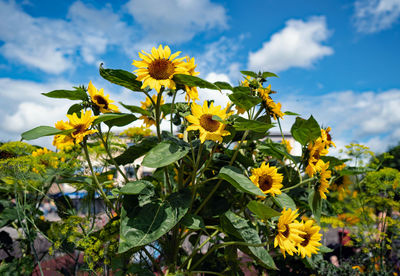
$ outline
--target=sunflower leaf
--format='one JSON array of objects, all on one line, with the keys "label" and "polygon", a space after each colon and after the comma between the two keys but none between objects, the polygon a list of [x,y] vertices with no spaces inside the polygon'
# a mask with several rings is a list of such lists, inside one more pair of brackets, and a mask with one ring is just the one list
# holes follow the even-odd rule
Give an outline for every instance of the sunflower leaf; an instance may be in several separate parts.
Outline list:
[{"label": "sunflower leaf", "polygon": [[21,139],[24,140],[32,140],[40,138],[40,137],[58,135],[62,135],[60,134],[66,135],[74,131],[74,129],[68,130],[60,130],[56,128],[48,126],[40,126],[35,128],[34,128],[25,132],[21,134]]},{"label": "sunflower leaf", "polygon": [[75,89],[77,90],[56,90],[46,93],[40,93],[43,95],[52,98],[60,98],[72,100],[86,100],[88,97],[86,93],[83,89],[79,88]]},{"label": "sunflower leaf", "polygon": [[259,77],[258,76],[255,72],[249,71],[239,71],[244,75],[249,76],[255,78]]},{"label": "sunflower leaf", "polygon": [[269,72],[263,72],[262,74],[262,78],[267,79],[265,78],[272,77],[278,77],[275,73]]},{"label": "sunflower leaf", "polygon": [[190,87],[209,88],[207,89],[220,90],[218,91],[222,90],[216,85],[200,78],[198,77],[193,76],[184,74],[175,74],[173,78],[173,79],[177,84],[186,85]]},{"label": "sunflower leaf", "polygon": [[313,215],[318,223],[319,225],[320,221],[322,206],[322,201],[319,192],[317,192],[314,190],[312,190],[309,195],[308,202]]},{"label": "sunflower leaf", "polygon": [[79,114],[84,107],[80,104],[74,104],[68,109],[67,114],[73,115],[71,114],[75,113]]},{"label": "sunflower leaf", "polygon": [[132,105],[127,105],[121,102],[119,102],[123,107],[127,109],[133,113],[137,113],[148,116],[151,116],[151,112],[148,111],[140,107]]},{"label": "sunflower leaf", "polygon": [[[261,98],[251,95],[250,90],[246,87],[234,87],[234,92],[228,95],[229,99],[236,105],[243,109],[248,110],[261,102]],[[245,88],[242,90],[238,88],[240,88]]]},{"label": "sunflower leaf", "polygon": [[189,145],[184,144],[180,141],[176,141],[172,139],[168,139],[170,140],[165,140],[161,142],[151,149],[145,156],[143,160],[142,165],[150,168],[157,168],[166,166],[184,157],[188,153],[190,149]]},{"label": "sunflower leaf", "polygon": [[136,92],[136,91],[140,92],[144,90],[142,88],[141,90],[142,82],[136,80],[137,76],[127,71],[119,69],[104,69],[100,63],[99,71],[100,75],[105,79],[112,83],[122,86]]},{"label": "sunflower leaf", "polygon": [[92,124],[94,125],[99,124],[99,123],[108,121],[121,118],[128,116],[133,116],[136,118],[135,116],[131,114],[121,113],[108,113],[106,114],[102,114],[97,117],[93,122]]},{"label": "sunflower leaf", "polygon": [[220,171],[217,178],[225,180],[231,184],[236,188],[241,191],[251,194],[264,197],[265,195],[249,178],[245,176],[241,170],[235,167],[231,166],[224,166]]},{"label": "sunflower leaf", "polygon": [[292,210],[296,210],[296,205],[292,198],[286,194],[284,193],[282,193],[272,198],[275,204],[279,206],[281,208],[289,208]]},{"label": "sunflower leaf", "polygon": [[151,136],[143,139],[141,142],[130,147],[124,152],[120,155],[115,158],[114,158],[118,165],[125,165],[131,163],[132,163],[138,158],[144,155],[145,154],[158,143],[158,138],[153,136]]},{"label": "sunflower leaf", "polygon": [[235,129],[239,131],[244,130],[250,130],[256,132],[264,133],[274,126],[273,124],[266,124],[268,123],[252,120],[247,119],[240,117],[238,117],[235,121],[233,127],[234,125]]},{"label": "sunflower leaf", "polygon": [[252,212],[258,216],[259,218],[263,220],[267,220],[273,217],[279,216],[282,214],[281,213],[271,208],[260,202],[253,200],[254,201],[251,201],[247,204],[247,208]]},{"label": "sunflower leaf", "polygon": [[227,82],[223,82],[217,81],[219,82],[214,82],[214,84],[220,88],[222,90],[229,90],[233,91],[233,87],[228,83]]},{"label": "sunflower leaf", "polygon": [[309,119],[306,120],[302,118],[296,116],[296,120],[291,129],[291,132],[294,139],[304,146],[305,145],[309,142],[312,141],[316,140],[321,134],[320,126],[319,125],[312,115],[311,115]]}]

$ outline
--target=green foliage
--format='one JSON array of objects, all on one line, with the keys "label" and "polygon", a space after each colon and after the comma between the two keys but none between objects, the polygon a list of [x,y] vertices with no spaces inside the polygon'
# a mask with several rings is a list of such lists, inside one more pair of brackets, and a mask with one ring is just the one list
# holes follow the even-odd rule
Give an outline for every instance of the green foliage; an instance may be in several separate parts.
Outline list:
[{"label": "green foliage", "polygon": [[310,118],[306,120],[302,118],[296,116],[296,120],[291,129],[291,133],[292,133],[294,139],[303,145],[306,145],[308,142],[316,140],[320,135],[320,131],[321,133],[320,127],[317,122],[312,115]]}]

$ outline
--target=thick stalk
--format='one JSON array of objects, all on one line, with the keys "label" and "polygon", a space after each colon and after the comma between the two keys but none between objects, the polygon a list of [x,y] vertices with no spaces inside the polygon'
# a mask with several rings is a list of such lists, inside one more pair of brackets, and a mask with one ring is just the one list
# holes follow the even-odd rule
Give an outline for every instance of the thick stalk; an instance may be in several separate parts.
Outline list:
[{"label": "thick stalk", "polygon": [[173,115],[175,104],[175,102],[177,91],[174,91],[174,92],[171,105],[170,122],[170,131],[172,135],[173,133]]}]

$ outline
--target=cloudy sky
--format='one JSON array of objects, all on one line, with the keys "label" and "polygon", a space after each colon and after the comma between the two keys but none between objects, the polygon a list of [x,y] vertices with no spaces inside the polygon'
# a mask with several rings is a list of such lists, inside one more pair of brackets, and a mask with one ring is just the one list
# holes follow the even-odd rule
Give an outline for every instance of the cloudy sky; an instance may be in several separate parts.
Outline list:
[{"label": "cloudy sky", "polygon": [[[177,0],[83,1],[58,1],[42,0],[8,1],[0,0],[0,130],[0,141],[18,140],[22,132],[39,125],[53,125],[58,120],[65,119],[65,114],[72,101],[48,99],[40,94],[56,89],[70,89],[81,84],[87,85],[91,79],[97,88],[103,87],[116,101],[138,105],[143,98],[140,94],[131,92],[106,82],[98,74],[98,66],[103,61],[105,68],[120,68],[133,72],[132,59],[138,59],[137,52],[142,49],[149,50],[154,46],[169,44],[173,52],[178,51],[195,58],[202,77],[212,81],[228,81],[235,86],[242,78],[238,70],[272,71],[278,74],[279,78],[271,79],[272,89],[279,91],[274,98],[282,103],[284,111],[289,110],[307,117],[312,113],[322,126],[331,126],[333,138],[340,147],[351,142],[364,143],[376,151],[383,151],[400,141],[400,0],[334,0],[281,1],[267,0],[261,1],[223,0]],[[226,104],[226,96],[214,91],[201,91],[201,99],[215,99],[217,103]],[[284,120],[284,128],[288,130],[293,120],[288,117]],[[33,143],[48,145],[50,139],[41,139]]]}]

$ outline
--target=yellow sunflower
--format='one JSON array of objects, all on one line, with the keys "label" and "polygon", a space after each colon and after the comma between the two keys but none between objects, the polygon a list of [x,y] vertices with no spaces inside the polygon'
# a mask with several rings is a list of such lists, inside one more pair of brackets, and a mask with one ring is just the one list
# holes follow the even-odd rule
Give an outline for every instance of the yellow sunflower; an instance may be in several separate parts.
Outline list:
[{"label": "yellow sunflower", "polygon": [[281,110],[281,103],[276,103],[270,98],[268,98],[267,102],[266,100],[266,105],[267,105],[271,116],[276,120],[277,120],[277,116],[278,117],[283,119],[284,114],[285,115]]},{"label": "yellow sunflower", "polygon": [[290,154],[293,149],[289,140],[284,139],[281,141],[281,145],[282,143],[286,148],[287,152]]},{"label": "yellow sunflower", "polygon": [[92,116],[91,110],[84,112],[82,109],[80,118],[78,117],[76,113],[74,113],[71,115],[67,115],[67,116],[69,120],[69,124],[75,131],[71,133],[72,138],[73,137],[76,144],[82,142],[85,136],[98,132],[98,131],[93,129],[89,130],[93,122],[98,116]]},{"label": "yellow sunflower", "polygon": [[262,190],[264,194],[270,194],[273,196],[278,195],[282,193],[280,189],[284,186],[282,184],[283,179],[283,175],[277,172],[277,167],[271,166],[271,167],[263,162],[259,168],[252,169],[250,179],[254,184]]},{"label": "yellow sunflower", "polygon": [[274,247],[277,247],[279,245],[281,253],[286,257],[285,253],[292,255],[297,252],[295,245],[302,242],[304,239],[300,235],[306,234],[301,230],[302,224],[295,220],[299,214],[297,214],[298,210],[292,211],[289,207],[289,209],[284,208],[282,211],[278,221],[277,227],[278,233],[274,240]]},{"label": "yellow sunflower", "polygon": [[116,105],[112,104],[114,101],[109,99],[109,95],[104,95],[103,87],[99,90],[95,87],[94,86],[90,80],[88,87],[88,91],[90,96],[93,103],[97,105],[102,113],[115,112],[119,112],[119,108]]},{"label": "yellow sunflower", "polygon": [[261,98],[267,103],[269,102],[267,101],[272,101],[272,99],[270,97],[271,88],[271,84],[269,85],[265,88],[261,87],[257,89],[260,99]]},{"label": "yellow sunflower", "polygon": [[212,101],[209,107],[207,101],[204,101],[203,107],[193,102],[191,106],[191,111],[192,115],[189,115],[185,117],[191,125],[187,127],[187,131],[198,130],[200,131],[200,139],[202,144],[207,140],[211,140],[215,141],[222,142],[222,136],[230,135],[230,132],[225,130],[225,124],[211,118],[215,115],[224,120],[228,118],[232,113],[232,112],[227,113],[228,105],[225,109],[221,109],[221,106],[214,106]]},{"label": "yellow sunflower", "polygon": [[328,178],[331,178],[331,172],[332,171],[328,170],[329,166],[329,162],[326,163],[321,160],[320,159],[321,164],[319,173],[320,177],[320,184],[318,188],[318,191],[321,197],[321,198],[325,199],[327,198],[325,194],[326,193],[328,193],[329,182]]},{"label": "yellow sunflower", "polygon": [[342,201],[344,198],[346,194],[350,194],[350,189],[349,191],[348,186],[352,184],[352,181],[351,181],[349,176],[348,175],[344,175],[342,176],[341,176],[337,179],[335,181],[332,186],[332,190],[337,190],[338,192],[338,200]]},{"label": "yellow sunflower", "polygon": [[304,240],[297,244],[298,254],[303,258],[307,257],[311,257],[312,254],[317,254],[319,250],[319,248],[318,247],[322,245],[320,242],[322,236],[319,232],[321,228],[317,225],[315,225],[313,220],[308,220],[304,222],[302,221],[301,225],[300,230],[304,232],[305,233],[300,235],[300,237]]},{"label": "yellow sunflower", "polygon": [[319,137],[315,142],[311,143],[310,142],[308,146],[309,154],[308,166],[306,168],[306,172],[310,178],[311,177],[314,176],[314,175],[320,168],[322,164],[320,161],[320,157],[328,154],[328,150],[327,149],[322,141],[321,137]]},{"label": "yellow sunflower", "polygon": [[[67,135],[55,135],[53,142],[53,145],[60,149],[60,150],[67,149],[74,145],[74,138],[69,134]],[[61,120],[57,122],[56,121],[55,128],[56,128],[60,130],[69,130],[74,128],[67,122]]]},{"label": "yellow sunflower", "polygon": [[[185,100],[189,102],[192,100],[194,101],[199,100],[198,94],[197,87],[190,87],[185,85],[186,94],[185,96]],[[187,74],[191,75],[192,76],[196,76],[200,74],[201,73],[197,72],[194,71],[197,66],[195,63],[195,59],[193,58],[186,57],[186,60],[185,65],[187,69]]]},{"label": "yellow sunflower", "polygon": [[[143,119],[144,123],[148,129],[151,126],[156,124],[156,121],[154,117],[153,116],[149,116],[143,115],[138,119]],[[146,102],[141,102],[141,108],[153,113],[154,108],[152,101],[147,97],[145,101]],[[151,97],[155,104],[157,104],[157,95],[154,95]],[[164,100],[162,96],[161,95],[160,104],[161,105],[165,104],[164,103]]]},{"label": "yellow sunflower", "polygon": [[332,128],[328,127],[325,129],[321,129],[321,138],[326,147],[328,148],[334,146],[332,147],[336,147],[335,143],[333,142],[330,133],[331,129]]},{"label": "yellow sunflower", "polygon": [[184,62],[182,61],[185,57],[177,59],[176,58],[181,52],[177,52],[171,55],[171,50],[167,45],[163,48],[161,44],[157,50],[154,46],[149,54],[142,50],[142,53],[138,52],[139,56],[142,60],[138,61],[134,60],[132,64],[138,68],[140,68],[134,71],[137,75],[137,81],[143,81],[142,88],[144,88],[148,86],[152,89],[154,89],[158,92],[160,92],[162,86],[172,89],[176,89],[176,84],[172,79],[175,74],[185,74],[188,70]]}]

